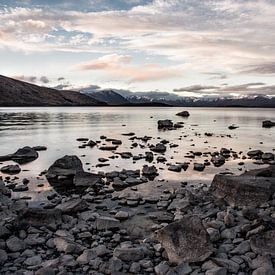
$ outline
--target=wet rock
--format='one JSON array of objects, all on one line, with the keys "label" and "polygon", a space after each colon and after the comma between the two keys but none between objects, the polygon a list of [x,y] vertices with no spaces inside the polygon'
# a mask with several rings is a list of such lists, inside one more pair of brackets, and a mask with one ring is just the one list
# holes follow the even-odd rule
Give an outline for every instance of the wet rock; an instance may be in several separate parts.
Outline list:
[{"label": "wet rock", "polygon": [[23,184],[18,184],[20,185],[16,185],[13,190],[15,192],[21,192],[28,191],[29,190],[28,186]]},{"label": "wet rock", "polygon": [[34,149],[36,151],[46,151],[47,149],[47,147],[45,146],[35,146],[31,148]]},{"label": "wet rock", "polygon": [[261,150],[250,150],[252,151],[248,151],[247,154],[249,157],[254,158],[261,157],[263,153]]},{"label": "wet rock", "polygon": [[272,153],[263,153],[261,157],[263,161],[274,160],[274,154]]},{"label": "wet rock", "polygon": [[214,195],[219,198],[223,198],[226,202],[233,206],[254,206],[259,205],[269,200],[269,199],[275,190],[275,183],[268,178],[264,177],[258,177],[248,176],[243,174],[239,176],[225,175],[215,175],[210,187],[209,191]]},{"label": "wet rock", "polygon": [[211,162],[213,163],[215,167],[219,167],[223,165],[225,162],[225,157],[224,157],[221,155],[216,155],[211,158]]},{"label": "wet rock", "polygon": [[26,146],[24,147],[19,149],[13,154],[11,159],[16,162],[21,163],[26,163],[34,160],[38,158],[38,153],[32,148],[28,146]]},{"label": "wet rock", "polygon": [[165,119],[167,120],[158,120],[158,129],[168,129],[173,127],[173,122],[171,120]]},{"label": "wet rock", "polygon": [[159,153],[164,153],[166,150],[166,146],[164,144],[160,143],[156,144],[155,146],[151,146],[150,149],[151,151]]},{"label": "wet rock", "polygon": [[152,162],[154,158],[154,156],[152,152],[145,152],[145,160],[149,162]]},{"label": "wet rock", "polygon": [[201,163],[194,163],[194,170],[199,171],[203,171],[205,168],[205,164]]},{"label": "wet rock", "polygon": [[252,251],[253,251],[258,254],[264,255],[268,254],[274,257],[275,255],[275,230],[272,230],[264,232],[257,234],[252,237],[250,242]]},{"label": "wet rock", "polygon": [[154,165],[152,166],[144,165],[142,170],[142,174],[145,176],[150,177],[158,175],[158,173],[157,169]]},{"label": "wet rock", "polygon": [[73,155],[70,156],[68,155],[65,156],[55,161],[53,165],[51,165],[47,172],[46,176],[48,179],[53,178],[60,176],[68,177],[69,176],[73,176],[78,172],[82,172],[83,170],[82,162],[81,161],[77,156]]},{"label": "wet rock", "polygon": [[0,171],[3,173],[10,174],[17,174],[21,172],[21,169],[19,165],[7,165],[2,167],[1,167]]},{"label": "wet rock", "polygon": [[55,207],[63,213],[69,214],[83,211],[83,210],[87,209],[88,205],[86,201],[82,199],[71,199],[67,201],[62,203]]},{"label": "wet rock", "polygon": [[212,247],[210,243],[209,236],[207,232],[203,226],[201,219],[197,216],[187,216],[180,220],[170,224],[165,227],[157,232],[157,239],[159,240],[166,251],[170,262],[179,264],[183,262],[196,262],[203,261],[209,257],[212,253]]},{"label": "wet rock", "polygon": [[188,111],[183,111],[176,114],[178,116],[185,117],[189,117],[190,115]]},{"label": "wet rock", "polygon": [[114,146],[110,145],[102,145],[104,146],[100,146],[99,149],[105,151],[115,151],[118,147],[119,146],[112,145]]},{"label": "wet rock", "polygon": [[232,125],[228,126],[229,131],[230,130],[233,130],[239,128],[239,127],[235,125]]},{"label": "wet rock", "polygon": [[266,120],[262,122],[262,127],[265,128],[270,128],[275,126],[275,122],[273,122],[269,120]]}]

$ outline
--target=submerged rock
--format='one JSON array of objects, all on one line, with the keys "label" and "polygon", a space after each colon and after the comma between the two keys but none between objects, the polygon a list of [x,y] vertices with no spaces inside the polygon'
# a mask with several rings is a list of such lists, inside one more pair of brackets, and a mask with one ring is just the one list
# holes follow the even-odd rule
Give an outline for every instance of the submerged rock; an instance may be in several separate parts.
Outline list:
[{"label": "submerged rock", "polygon": [[38,154],[36,150],[28,146],[26,146],[24,147],[19,149],[13,154],[11,159],[16,162],[21,163],[26,163],[34,160],[38,158],[39,155]]},{"label": "submerged rock", "polygon": [[161,243],[167,253],[170,262],[174,263],[179,264],[183,262],[198,262],[203,261],[209,257],[212,253],[212,246],[210,242],[208,233],[203,226],[201,219],[197,216],[185,216],[182,220],[172,223],[161,229],[157,233],[157,238]]},{"label": "submerged rock", "polygon": [[268,120],[266,120],[262,122],[262,127],[265,128],[270,128],[275,126],[275,122]]}]

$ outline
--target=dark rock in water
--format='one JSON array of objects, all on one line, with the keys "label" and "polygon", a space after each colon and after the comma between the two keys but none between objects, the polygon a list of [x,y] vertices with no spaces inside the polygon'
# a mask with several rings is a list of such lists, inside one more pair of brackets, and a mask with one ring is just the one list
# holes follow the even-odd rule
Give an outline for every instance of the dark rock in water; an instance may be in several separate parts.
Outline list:
[{"label": "dark rock in water", "polygon": [[47,147],[45,146],[35,146],[31,148],[34,149],[36,151],[43,151],[47,150]]},{"label": "dark rock in water", "polygon": [[13,190],[15,192],[22,192],[30,190],[29,189],[27,185],[21,184],[20,185],[16,185]]},{"label": "dark rock in water", "polygon": [[271,120],[267,120],[262,122],[262,127],[265,128],[270,128],[275,126],[275,122],[269,121]]},{"label": "dark rock in water", "polygon": [[211,159],[212,164],[213,163],[215,167],[219,167],[223,165],[225,162],[225,158],[221,155],[215,155],[217,156],[213,156]]},{"label": "dark rock in water", "polygon": [[134,132],[131,132],[127,133],[122,133],[123,136],[134,136],[136,134]]},{"label": "dark rock in water", "polygon": [[168,129],[173,127],[173,122],[171,120],[165,119],[167,120],[158,120],[158,129]]},{"label": "dark rock in water", "polygon": [[229,130],[233,130],[238,128],[240,127],[233,125],[232,125],[228,126],[228,128]]},{"label": "dark rock in water", "polygon": [[177,172],[181,172],[182,166],[180,165],[170,165],[168,168],[169,171]]},{"label": "dark rock in water", "polygon": [[87,143],[87,144],[84,145],[86,146],[93,147],[97,145],[97,143],[95,141],[91,140],[90,139]]},{"label": "dark rock in water", "polygon": [[21,211],[14,222],[14,226],[18,228],[22,229],[22,227],[26,227],[30,226],[39,228],[43,226],[57,225],[61,224],[61,211],[57,209],[51,209],[31,208],[26,208]]},{"label": "dark rock in water", "polygon": [[0,170],[2,173],[11,174],[16,174],[20,173],[21,169],[19,166],[20,165],[6,165],[8,166],[3,166]]},{"label": "dark rock in water", "polygon": [[76,140],[80,142],[88,141],[90,139],[86,138],[77,138]]},{"label": "dark rock in water", "polygon": [[263,232],[255,235],[252,237],[251,238],[250,242],[252,251],[257,254],[264,255],[271,255],[273,258],[275,255],[275,230],[271,230],[269,231]]},{"label": "dark rock in water", "polygon": [[114,151],[119,147],[117,146],[113,146],[109,145],[111,146],[105,145],[104,146],[100,146],[99,148],[100,150],[109,151]]},{"label": "dark rock in water", "polygon": [[263,161],[274,160],[274,154],[272,153],[263,153],[261,156],[261,157]]},{"label": "dark rock in water", "polygon": [[8,161],[12,159],[13,154],[7,154],[9,155],[4,155],[0,156],[0,161]]},{"label": "dark rock in water", "polygon": [[220,154],[225,158],[226,158],[230,157],[230,150],[226,148],[221,148],[220,150]]},{"label": "dark rock in water", "polygon": [[268,201],[270,197],[271,197],[275,190],[275,178],[250,176],[249,174],[243,174],[239,176],[229,175],[215,175],[210,187],[209,191],[214,195],[219,198],[223,198],[226,202],[233,206],[256,206]]},{"label": "dark rock in water", "polygon": [[194,170],[199,171],[203,171],[205,168],[205,164],[201,163],[194,163]]},{"label": "dark rock in water", "polygon": [[252,151],[248,151],[247,154],[249,157],[254,158],[261,158],[261,157],[263,153],[261,150],[250,150]]},{"label": "dark rock in water", "polygon": [[21,164],[29,162],[34,160],[38,158],[39,155],[38,155],[37,151],[36,151],[32,148],[28,146],[21,148],[16,151],[12,156],[11,158],[12,160]]},{"label": "dark rock in water", "polygon": [[71,199],[67,201],[58,205],[55,209],[61,210],[62,213],[69,214],[76,213],[84,210],[88,208],[88,205],[86,201],[82,199]]},{"label": "dark rock in water", "polygon": [[82,172],[83,170],[82,162],[81,161],[77,156],[73,155],[71,156],[67,155],[55,161],[53,165],[51,165],[46,174],[47,179],[54,178],[60,176],[68,177],[69,176],[73,176],[78,172]]},{"label": "dark rock in water", "polygon": [[152,152],[145,152],[145,160],[149,162],[152,162],[154,158],[154,156]]},{"label": "dark rock in water", "polygon": [[159,153],[164,153],[166,150],[166,146],[164,144],[160,143],[156,144],[155,146],[151,146],[150,149],[151,151]]},{"label": "dark rock in water", "polygon": [[142,174],[145,176],[150,177],[158,175],[157,169],[154,165],[152,166],[144,165],[142,170]]},{"label": "dark rock in water", "polygon": [[183,111],[176,114],[178,116],[185,117],[189,117],[190,115],[191,114],[187,111]]},{"label": "dark rock in water", "polygon": [[172,223],[157,232],[157,238],[160,242],[164,248],[168,256],[170,262],[177,264],[184,262],[199,262],[203,261],[209,257],[212,253],[212,247],[210,242],[208,233],[203,226],[201,219],[197,216],[187,216],[180,220]]}]

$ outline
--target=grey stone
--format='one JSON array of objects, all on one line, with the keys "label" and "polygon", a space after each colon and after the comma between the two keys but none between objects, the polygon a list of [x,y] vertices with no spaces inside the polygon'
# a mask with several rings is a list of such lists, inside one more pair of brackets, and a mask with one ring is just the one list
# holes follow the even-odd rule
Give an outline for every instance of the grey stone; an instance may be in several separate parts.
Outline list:
[{"label": "grey stone", "polygon": [[21,240],[18,238],[14,236],[11,236],[6,242],[6,244],[8,248],[11,252],[17,252],[21,251],[25,249],[25,243]]},{"label": "grey stone", "polygon": [[120,225],[120,224],[119,220],[110,217],[104,216],[100,216],[96,218],[96,226],[97,230],[115,230],[119,229]]}]

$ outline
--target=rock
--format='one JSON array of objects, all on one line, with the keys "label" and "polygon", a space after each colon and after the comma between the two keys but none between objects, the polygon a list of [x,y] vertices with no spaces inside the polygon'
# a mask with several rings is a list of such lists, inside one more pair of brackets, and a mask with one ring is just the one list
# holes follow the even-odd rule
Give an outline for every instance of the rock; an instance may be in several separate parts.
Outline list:
[{"label": "rock", "polygon": [[247,154],[249,157],[254,158],[261,157],[263,153],[261,150],[250,150],[252,151],[248,151]]},{"label": "rock", "polygon": [[229,272],[234,273],[238,273],[239,268],[240,268],[239,264],[231,260],[219,258],[211,258],[214,263],[215,263],[219,266],[226,268]]},{"label": "rock", "polygon": [[43,226],[56,225],[57,225],[61,224],[61,211],[57,209],[51,209],[31,208],[26,208],[22,210],[21,210],[19,214],[14,222],[14,224],[17,228],[21,228],[30,226],[39,228]]},{"label": "rock", "polygon": [[129,213],[125,211],[119,211],[115,214],[115,218],[119,220],[125,220],[129,218]]},{"label": "rock", "polygon": [[13,190],[15,192],[21,192],[28,191],[28,189],[29,189],[27,185],[21,184],[17,185],[16,185]]},{"label": "rock", "polygon": [[261,157],[263,161],[274,160],[274,154],[272,153],[263,153]]},{"label": "rock", "polygon": [[244,174],[239,176],[225,175],[221,175],[217,174],[214,178],[211,184],[209,191],[215,196],[223,199],[232,206],[256,206],[268,201],[271,196],[275,190],[275,182],[272,183],[270,179],[266,177],[259,177],[249,176]]},{"label": "rock", "polygon": [[105,151],[114,151],[119,147],[114,145],[112,145],[114,146],[110,145],[103,145],[105,146],[100,146],[99,149]]},{"label": "rock", "polygon": [[42,259],[40,255],[35,255],[35,256],[28,258],[24,261],[24,264],[28,266],[36,266],[41,264],[42,263]]},{"label": "rock", "polygon": [[47,179],[52,178],[54,178],[60,176],[68,177],[69,176],[75,176],[77,172],[83,172],[83,168],[81,160],[76,156],[74,155],[68,156],[70,155],[67,155],[55,161],[53,165],[51,165],[46,174]]},{"label": "rock", "polygon": [[25,243],[20,239],[14,236],[11,236],[6,242],[6,244],[8,248],[11,252],[19,252],[24,250],[25,248]]},{"label": "rock", "polygon": [[207,232],[203,226],[201,219],[197,216],[185,216],[182,220],[172,223],[161,229],[157,233],[157,239],[159,240],[166,251],[170,262],[174,263],[179,264],[183,262],[198,262],[203,261],[209,257],[212,253],[212,247],[209,241],[209,236]]},{"label": "rock", "polygon": [[84,145],[86,146],[93,147],[97,145],[97,143],[95,141],[91,140],[90,139],[87,143],[87,144]]},{"label": "rock", "polygon": [[192,269],[188,263],[182,263],[180,264],[176,267],[175,267],[173,271],[177,274],[184,275],[190,274],[192,271]]},{"label": "rock", "polygon": [[190,115],[188,111],[183,111],[176,114],[178,116],[185,117],[189,117]]},{"label": "rock", "polygon": [[9,165],[1,167],[0,171],[3,173],[10,174],[17,174],[21,172],[21,170],[20,166],[16,164],[17,165]]},{"label": "rock", "polygon": [[203,171],[205,168],[205,164],[201,163],[194,163],[194,170],[199,171]]},{"label": "rock", "polygon": [[249,251],[250,251],[250,241],[248,240],[241,242],[237,247],[233,249],[230,253],[233,254],[243,255]]},{"label": "rock", "polygon": [[55,275],[55,272],[53,268],[49,267],[45,267],[38,269],[35,273],[35,275]]},{"label": "rock", "polygon": [[258,254],[265,255],[269,254],[270,255],[273,257],[275,256],[275,230],[272,230],[264,232],[254,235],[253,237],[251,237],[250,243],[252,251]]},{"label": "rock", "polygon": [[233,130],[238,128],[240,127],[233,125],[232,125],[228,126],[228,128],[229,130]]},{"label": "rock", "polygon": [[120,225],[120,224],[119,220],[110,217],[104,216],[98,216],[96,220],[96,226],[97,230],[115,230],[119,229]]},{"label": "rock", "polygon": [[46,151],[47,149],[47,147],[45,146],[35,146],[31,148],[34,149],[36,151]]},{"label": "rock", "polygon": [[166,150],[166,146],[164,144],[160,143],[156,144],[155,146],[151,146],[150,149],[151,151],[159,153],[164,153]]},{"label": "rock", "polygon": [[62,203],[57,206],[56,205],[56,209],[62,210],[61,211],[61,212],[66,214],[70,214],[83,211],[84,210],[88,208],[88,205],[86,201],[82,199],[71,199],[67,201]]},{"label": "rock", "polygon": [[167,120],[158,120],[158,129],[168,129],[173,127],[173,122],[171,120],[165,119]]},{"label": "rock", "polygon": [[178,172],[180,172],[182,168],[182,166],[180,165],[170,165],[168,168],[169,171]]},{"label": "rock", "polygon": [[71,239],[59,237],[57,237],[53,239],[55,247],[58,252],[64,252],[67,254],[79,253],[82,252],[83,248],[77,243],[73,242]]},{"label": "rock", "polygon": [[9,229],[5,226],[4,225],[0,225],[0,239],[4,239],[11,235],[11,233]]},{"label": "rock", "polygon": [[32,148],[28,146],[21,148],[16,151],[12,156],[11,158],[12,160],[21,164],[29,162],[34,160],[38,158],[39,155],[38,155],[37,151]]},{"label": "rock", "polygon": [[141,260],[146,257],[147,253],[148,253],[146,249],[145,248],[140,246],[141,247],[119,247],[115,248],[113,255],[123,261],[129,262],[134,261],[134,262],[137,261]]},{"label": "rock", "polygon": [[262,127],[265,128],[270,128],[275,126],[275,122],[273,122],[269,120],[266,120],[262,122]]},{"label": "rock", "polygon": [[7,261],[8,257],[8,256],[5,250],[1,249],[0,250],[0,264],[2,265]]},{"label": "rock", "polygon": [[74,186],[76,187],[83,188],[92,187],[96,187],[98,188],[102,183],[102,176],[98,174],[91,173],[80,171],[75,174],[73,181]]},{"label": "rock", "polygon": [[206,271],[205,275],[227,275],[227,269],[223,267],[217,267]]},{"label": "rock", "polygon": [[221,155],[216,155],[211,158],[211,162],[213,163],[215,167],[219,167],[223,165],[225,162],[225,157],[224,157]]},{"label": "rock", "polygon": [[164,275],[168,273],[166,272],[168,272],[170,268],[168,264],[166,262],[162,262],[160,263],[156,266],[155,266],[154,270],[157,275]]},{"label": "rock", "polygon": [[145,160],[149,162],[152,162],[154,158],[154,156],[152,152],[145,152]]},{"label": "rock", "polygon": [[154,165],[152,166],[144,165],[142,170],[142,174],[145,176],[149,177],[158,175],[157,169]]},{"label": "rock", "polygon": [[85,250],[84,250],[82,254],[78,257],[76,261],[81,265],[83,265],[87,264],[92,260],[94,260],[97,256],[94,250],[92,249],[87,249]]}]

